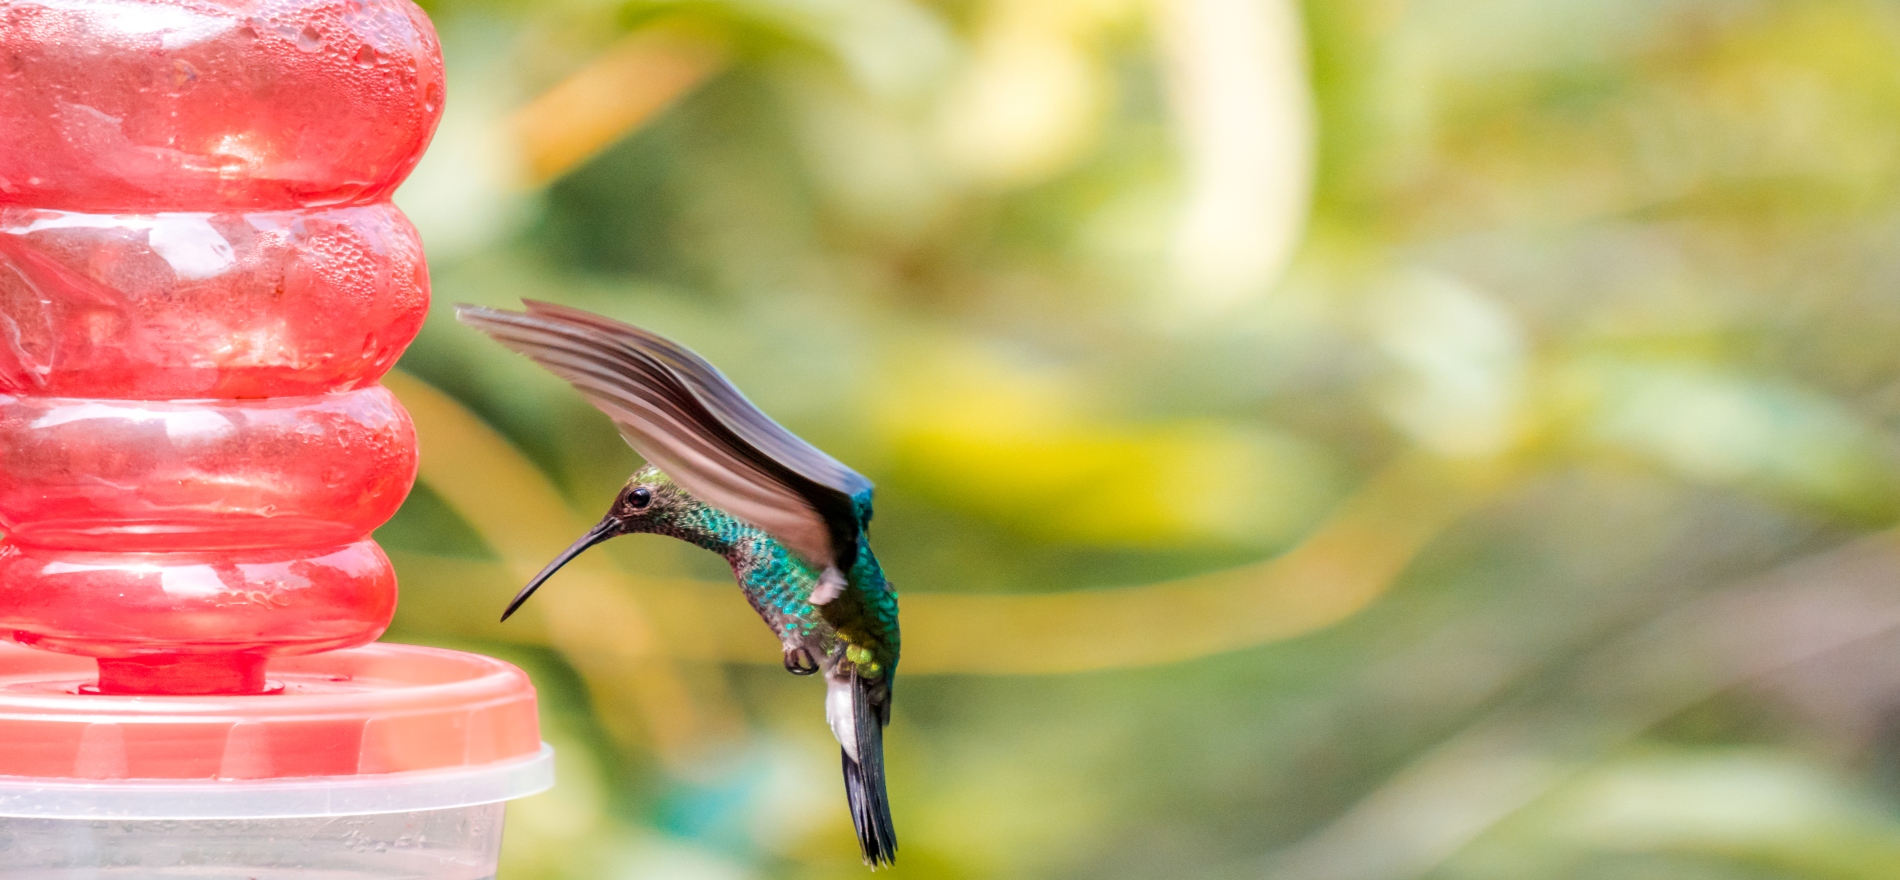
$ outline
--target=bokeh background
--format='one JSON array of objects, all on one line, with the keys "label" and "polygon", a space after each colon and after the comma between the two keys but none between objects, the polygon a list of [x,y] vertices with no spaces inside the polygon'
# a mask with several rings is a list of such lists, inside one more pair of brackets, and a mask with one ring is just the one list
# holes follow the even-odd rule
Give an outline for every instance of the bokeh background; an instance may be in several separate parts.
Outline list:
[{"label": "bokeh background", "polygon": [[451,321],[450,304],[540,298],[586,307],[672,334],[716,362],[771,414],[879,483],[878,550],[904,597],[906,647],[889,747],[903,878],[1269,878],[1273,880],[1894,878],[1900,866],[1900,420],[1900,3],[1864,0],[432,0],[451,70],[448,114],[427,160],[399,197],[430,246],[438,306],[392,384],[415,412],[424,441],[422,484],[380,537],[397,560],[405,593],[392,638],[489,651],[533,672],[561,763],[557,789],[511,806],[504,880],[861,877],[816,682],[787,675],[717,559],[661,538],[622,538],[571,567],[507,626],[493,619],[514,588],[597,517],[637,459],[567,387]]}]

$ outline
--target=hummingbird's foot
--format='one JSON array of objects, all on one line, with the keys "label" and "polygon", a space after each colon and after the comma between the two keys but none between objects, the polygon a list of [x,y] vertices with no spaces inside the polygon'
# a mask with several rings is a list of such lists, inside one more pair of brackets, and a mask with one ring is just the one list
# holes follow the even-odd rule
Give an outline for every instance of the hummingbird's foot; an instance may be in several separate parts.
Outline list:
[{"label": "hummingbird's foot", "polygon": [[827,566],[820,575],[819,582],[810,595],[809,602],[815,606],[824,606],[837,598],[848,585],[846,578],[837,568]]},{"label": "hummingbird's foot", "polygon": [[785,651],[783,657],[784,665],[787,671],[800,676],[807,676],[820,671],[820,667],[808,649],[801,647]]}]

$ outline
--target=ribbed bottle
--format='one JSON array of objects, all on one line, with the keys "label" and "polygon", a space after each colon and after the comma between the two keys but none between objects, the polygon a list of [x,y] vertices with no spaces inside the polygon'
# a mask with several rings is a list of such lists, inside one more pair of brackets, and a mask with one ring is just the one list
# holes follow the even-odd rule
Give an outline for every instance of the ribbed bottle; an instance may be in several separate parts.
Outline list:
[{"label": "ribbed bottle", "polygon": [[428,278],[417,233],[387,198],[419,158],[439,118],[444,86],[438,44],[426,17],[404,0],[5,0],[0,7],[0,522],[0,634],[26,645],[97,658],[101,693],[242,694],[268,690],[267,659],[361,645],[382,634],[396,605],[394,571],[369,534],[398,508],[415,478],[415,431],[399,403],[377,383],[421,327],[428,305]]}]

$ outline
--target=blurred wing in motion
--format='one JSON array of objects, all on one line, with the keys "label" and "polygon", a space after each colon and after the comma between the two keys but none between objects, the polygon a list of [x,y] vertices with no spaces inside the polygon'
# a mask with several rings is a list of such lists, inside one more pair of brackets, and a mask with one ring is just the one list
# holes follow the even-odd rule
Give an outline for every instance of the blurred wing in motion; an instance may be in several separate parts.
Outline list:
[{"label": "blurred wing in motion", "polygon": [[581,324],[643,352],[669,368],[725,427],[778,463],[819,484],[853,497],[872,490],[870,481],[776,423],[751,402],[713,365],[683,346],[651,332],[575,308],[533,300],[524,300],[530,315]]},{"label": "blurred wing in motion", "polygon": [[585,311],[533,301],[527,313],[463,305],[457,308],[458,319],[530,358],[574,385],[590,402],[614,421],[627,443],[694,496],[772,534],[817,567],[848,570],[854,560],[862,525],[853,498],[869,499],[870,482],[777,424],[750,402],[715,368],[682,346],[644,330]]}]

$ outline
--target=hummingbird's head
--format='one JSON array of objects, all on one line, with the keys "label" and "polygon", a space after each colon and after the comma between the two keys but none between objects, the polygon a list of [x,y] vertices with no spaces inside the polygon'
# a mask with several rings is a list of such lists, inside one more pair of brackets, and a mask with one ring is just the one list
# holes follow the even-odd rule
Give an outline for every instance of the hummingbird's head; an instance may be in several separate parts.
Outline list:
[{"label": "hummingbird's head", "polygon": [[687,493],[657,469],[649,465],[636,472],[617,494],[607,514],[583,536],[554,559],[525,586],[511,602],[501,618],[505,621],[551,576],[574,558],[593,546],[620,535],[667,531],[685,515],[693,512],[704,504]]},{"label": "hummingbird's head", "polygon": [[600,526],[611,529],[614,535],[663,531],[683,513],[687,513],[702,503],[689,495],[657,469],[649,465],[637,471],[620,490]]}]

